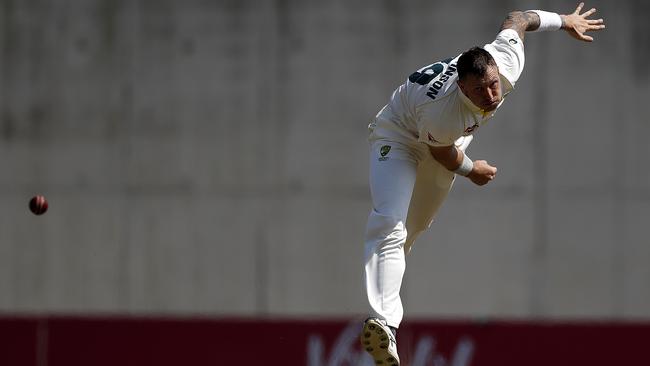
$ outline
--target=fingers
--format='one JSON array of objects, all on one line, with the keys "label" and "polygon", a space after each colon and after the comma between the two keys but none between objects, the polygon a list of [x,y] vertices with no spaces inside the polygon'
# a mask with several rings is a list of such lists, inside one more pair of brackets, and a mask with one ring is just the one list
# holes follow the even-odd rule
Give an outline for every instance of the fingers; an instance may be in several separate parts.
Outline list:
[{"label": "fingers", "polygon": [[593,25],[588,27],[587,31],[596,31],[601,30],[606,28],[606,26],[604,25]]},{"label": "fingers", "polygon": [[589,25],[588,30],[592,30],[595,31],[605,29],[606,27],[604,23],[603,19],[598,19],[596,20],[588,20],[587,23]]},{"label": "fingers", "polygon": [[587,42],[592,42],[594,38],[585,34],[584,33],[590,29],[585,29],[584,31],[576,29],[573,30],[573,35],[576,39],[581,40]]},{"label": "fingers", "polygon": [[580,39],[587,42],[591,42],[593,41],[593,37],[587,35],[581,34],[579,34]]},{"label": "fingers", "polygon": [[600,19],[596,20],[587,20],[586,25],[583,32],[580,33],[583,33],[589,31],[597,31],[607,28],[605,27],[603,19]]},{"label": "fingers", "polygon": [[581,2],[576,9],[573,14],[579,15],[579,13],[584,6],[584,2]]},{"label": "fingers", "polygon": [[584,6],[584,2],[580,2],[573,14],[566,17],[571,20],[571,21],[567,28],[570,34],[575,38],[582,41],[589,42],[594,41],[593,37],[584,34],[585,32],[602,30],[606,27],[603,19],[586,19],[596,13],[596,8],[592,8],[582,14],[580,14]]},{"label": "fingers", "polygon": [[597,19],[593,20],[587,20],[587,24],[594,25],[600,24],[604,24],[604,20],[602,19]]},{"label": "fingers", "polygon": [[594,8],[591,9],[581,15],[583,18],[587,18],[588,17],[596,12],[596,9]]},{"label": "fingers", "polygon": [[495,167],[490,166],[489,172],[486,175],[486,176],[488,180],[493,180],[495,177],[497,173],[497,168]]}]

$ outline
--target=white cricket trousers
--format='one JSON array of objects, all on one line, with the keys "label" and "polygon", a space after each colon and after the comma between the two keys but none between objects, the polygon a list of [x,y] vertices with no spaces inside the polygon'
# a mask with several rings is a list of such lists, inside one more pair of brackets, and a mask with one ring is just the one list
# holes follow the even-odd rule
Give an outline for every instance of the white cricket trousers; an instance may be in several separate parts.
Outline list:
[{"label": "white cricket trousers", "polygon": [[[385,320],[389,326],[398,328],[403,316],[403,308],[400,296],[400,289],[406,265],[406,256],[418,235],[428,228],[451,188],[455,177],[454,173],[449,171],[432,157],[427,146],[422,143],[409,143],[370,137],[370,186],[373,208],[369,216],[366,230],[364,255],[365,261],[364,282],[372,316]],[[471,140],[470,137],[458,140],[463,144],[456,144],[464,151]]]}]

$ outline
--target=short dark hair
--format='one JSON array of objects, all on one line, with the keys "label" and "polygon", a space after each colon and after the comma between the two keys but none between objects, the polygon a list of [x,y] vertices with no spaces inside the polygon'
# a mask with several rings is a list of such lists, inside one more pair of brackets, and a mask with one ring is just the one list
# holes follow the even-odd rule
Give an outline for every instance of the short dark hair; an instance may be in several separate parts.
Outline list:
[{"label": "short dark hair", "polygon": [[461,55],[458,61],[457,67],[459,79],[463,79],[467,75],[472,74],[476,76],[482,76],[486,73],[488,66],[496,66],[496,62],[489,52],[482,48],[478,47],[473,47]]}]

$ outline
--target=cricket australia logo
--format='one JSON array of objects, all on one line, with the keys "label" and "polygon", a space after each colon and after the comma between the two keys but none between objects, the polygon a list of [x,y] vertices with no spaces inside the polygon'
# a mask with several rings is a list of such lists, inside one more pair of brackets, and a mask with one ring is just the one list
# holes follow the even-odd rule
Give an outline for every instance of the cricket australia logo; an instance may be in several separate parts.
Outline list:
[{"label": "cricket australia logo", "polygon": [[388,154],[391,149],[391,146],[389,145],[385,145],[380,148],[380,155],[382,156],[377,159],[380,161],[384,161],[389,159],[386,155]]}]

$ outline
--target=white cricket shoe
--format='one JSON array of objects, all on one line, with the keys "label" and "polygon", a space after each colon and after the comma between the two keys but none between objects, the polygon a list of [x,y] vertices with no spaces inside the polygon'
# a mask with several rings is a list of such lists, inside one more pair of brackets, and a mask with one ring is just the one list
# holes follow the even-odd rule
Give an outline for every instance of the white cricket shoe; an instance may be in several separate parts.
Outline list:
[{"label": "white cricket shoe", "polygon": [[384,320],[376,318],[368,318],[364,323],[360,338],[361,345],[372,357],[376,365],[387,366],[399,366],[400,362],[397,349],[396,339]]}]

